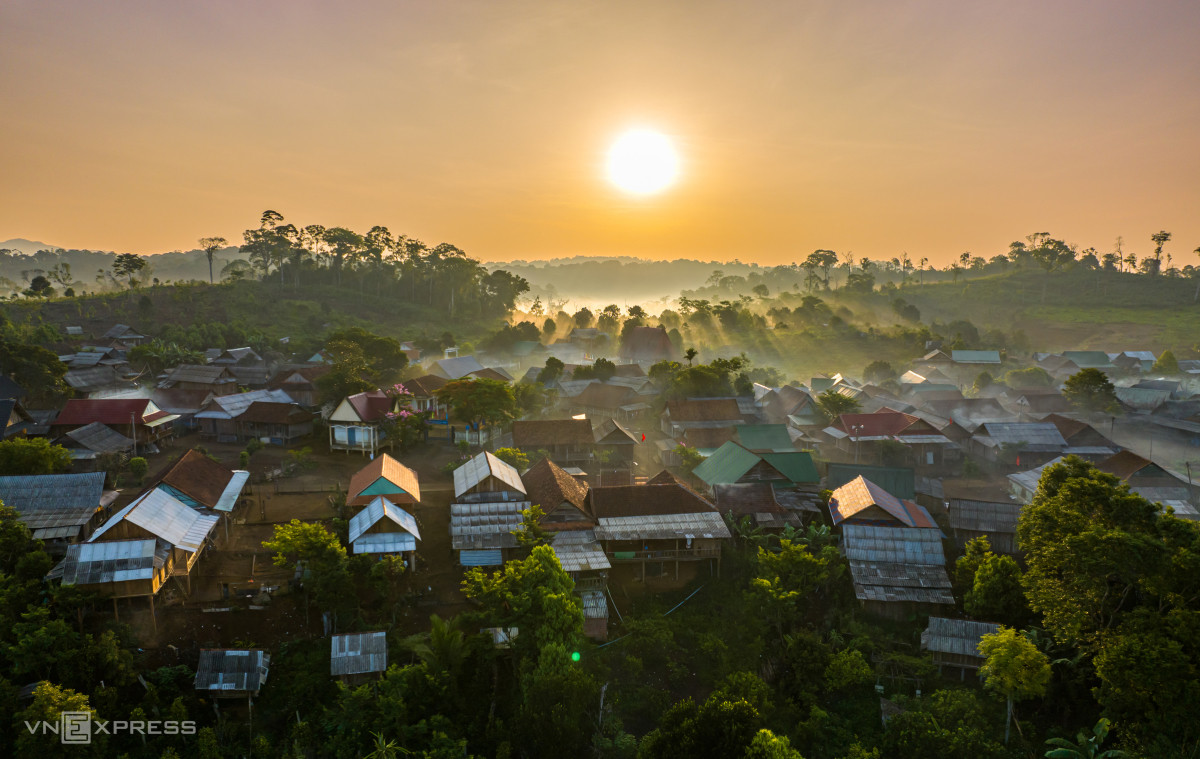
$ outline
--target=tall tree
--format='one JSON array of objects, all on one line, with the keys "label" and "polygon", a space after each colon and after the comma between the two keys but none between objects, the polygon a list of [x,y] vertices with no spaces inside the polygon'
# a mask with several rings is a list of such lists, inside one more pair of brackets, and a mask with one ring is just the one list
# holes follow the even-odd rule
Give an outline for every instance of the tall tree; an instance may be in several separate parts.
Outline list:
[{"label": "tall tree", "polygon": [[454,417],[479,429],[484,426],[501,425],[515,418],[517,406],[512,388],[505,381],[485,379],[464,379],[449,382],[437,391],[438,399],[449,406]]},{"label": "tall tree", "polygon": [[354,262],[365,245],[364,237],[348,229],[340,227],[326,229],[321,239],[329,248],[333,263],[337,284],[340,285],[342,280],[342,272],[347,261]]},{"label": "tall tree", "polygon": [[980,669],[980,676],[984,679],[986,687],[1006,697],[1006,716],[1005,743],[1009,740],[1014,702],[1044,695],[1051,678],[1050,659],[1030,641],[1014,629],[1001,627],[999,632],[982,636],[979,645],[979,652],[986,658]]},{"label": "tall tree", "polygon": [[1112,412],[1119,408],[1114,385],[1099,369],[1086,368],[1068,378],[1064,384],[1063,394],[1071,403],[1075,407],[1083,410],[1097,412]]},{"label": "tall tree", "polygon": [[206,255],[210,276],[210,284],[214,282],[214,274],[213,270],[215,253],[227,245],[227,239],[218,236],[216,237],[209,237],[201,238],[197,241]]}]

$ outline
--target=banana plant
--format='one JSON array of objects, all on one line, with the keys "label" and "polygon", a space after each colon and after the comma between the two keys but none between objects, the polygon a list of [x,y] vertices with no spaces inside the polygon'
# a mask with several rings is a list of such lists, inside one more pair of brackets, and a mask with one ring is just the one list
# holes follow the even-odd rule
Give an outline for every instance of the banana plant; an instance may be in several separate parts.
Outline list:
[{"label": "banana plant", "polygon": [[1076,744],[1062,738],[1047,739],[1046,744],[1054,747],[1044,754],[1045,759],[1123,759],[1128,756],[1125,752],[1116,749],[1100,750],[1110,730],[1110,721],[1106,718],[1101,718],[1092,729],[1092,735],[1089,737],[1086,731],[1082,730],[1076,735]]}]

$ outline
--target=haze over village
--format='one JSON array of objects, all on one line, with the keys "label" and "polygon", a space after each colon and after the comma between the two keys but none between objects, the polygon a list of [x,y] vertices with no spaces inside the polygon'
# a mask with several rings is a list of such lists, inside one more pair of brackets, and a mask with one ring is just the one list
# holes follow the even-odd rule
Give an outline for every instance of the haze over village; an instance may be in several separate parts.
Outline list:
[{"label": "haze over village", "polygon": [[5,182],[0,189],[0,643],[0,755],[167,759],[312,758],[854,759],[1200,757],[1200,349],[1200,226],[1197,215],[1200,8],[1188,3],[742,3],[219,3],[200,6],[15,2],[0,8]]}]

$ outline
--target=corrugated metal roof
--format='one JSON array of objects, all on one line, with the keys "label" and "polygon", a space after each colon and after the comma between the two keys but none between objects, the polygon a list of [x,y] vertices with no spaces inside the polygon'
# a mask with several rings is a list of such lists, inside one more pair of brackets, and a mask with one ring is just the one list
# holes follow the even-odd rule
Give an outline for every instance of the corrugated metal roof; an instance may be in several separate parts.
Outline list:
[{"label": "corrugated metal roof", "polygon": [[733,428],[740,443],[746,448],[752,451],[791,452],[796,451],[787,432],[787,426],[783,424],[762,424],[760,425],[738,425]]},{"label": "corrugated metal roof", "polygon": [[998,632],[1000,628],[999,624],[969,620],[951,619],[931,616],[928,621],[928,626],[921,634],[921,646],[923,650],[980,658],[984,658],[977,648],[982,636]]},{"label": "corrugated metal roof", "polygon": [[964,501],[959,501],[949,509],[948,515],[951,528],[993,534],[1015,534],[1021,506],[1015,503]]},{"label": "corrugated metal roof", "polygon": [[915,487],[914,470],[907,468],[896,468],[849,464],[830,462],[828,465],[827,484],[829,488],[834,490],[858,477],[862,476],[897,498],[906,499],[915,498]]},{"label": "corrugated metal roof", "polygon": [[233,470],[233,475],[229,482],[224,489],[213,509],[223,512],[230,512],[234,509],[236,502],[249,478],[249,472],[244,470]]},{"label": "corrugated metal roof", "polygon": [[352,518],[349,525],[349,540],[352,544],[370,528],[385,518],[401,528],[416,539],[420,539],[419,528],[414,517],[382,496],[378,496]]},{"label": "corrugated metal roof", "polygon": [[843,536],[843,554],[850,560],[877,562],[936,565],[945,565],[941,531],[935,528],[886,527],[871,525],[847,524],[842,526]]},{"label": "corrugated metal roof", "polygon": [[484,368],[474,356],[463,356],[453,358],[443,359],[433,362],[433,366],[439,369],[444,373],[452,380],[456,380]]},{"label": "corrugated metal roof", "polygon": [[192,552],[198,551],[219,520],[219,516],[202,514],[183,503],[163,489],[153,489],[114,515],[89,538],[89,542],[94,542],[121,520],[126,520],[159,537],[176,547]]},{"label": "corrugated metal roof", "polygon": [[985,435],[998,444],[1022,445],[1022,450],[1033,452],[1042,451],[1060,451],[1068,445],[1055,425],[1051,423],[1007,423],[989,422],[984,424],[976,431],[976,435]]},{"label": "corrugated metal roof", "polygon": [[724,520],[717,511],[706,513],[653,515],[601,518],[594,532],[598,540],[610,540],[668,539],[689,537],[698,538],[729,538],[730,534]]},{"label": "corrugated metal roof", "polygon": [[521,511],[532,507],[529,501],[487,503],[451,504],[450,530],[453,548],[457,550],[512,547],[516,545],[516,538],[511,533],[520,527],[522,520]]},{"label": "corrugated metal roof", "polygon": [[331,675],[339,676],[387,671],[387,645],[386,632],[376,632],[333,635],[331,641]]},{"label": "corrugated metal roof", "polygon": [[65,436],[83,448],[99,453],[121,452],[130,450],[133,446],[133,440],[119,433],[107,426],[99,422],[94,422],[77,429],[66,432]]},{"label": "corrugated metal roof", "polygon": [[596,590],[591,590],[580,593],[584,615],[588,619],[608,619],[608,614],[607,601],[602,591]]},{"label": "corrugated metal roof", "polygon": [[562,531],[555,534],[550,545],[555,552],[563,569],[568,572],[603,570],[611,568],[611,563],[601,547],[596,541],[594,530],[581,530],[577,531]]},{"label": "corrugated metal roof", "polygon": [[474,550],[465,550],[460,550],[459,557],[460,564],[465,567],[498,566],[503,564],[502,552],[500,549]]},{"label": "corrugated metal roof", "polygon": [[951,583],[944,567],[935,565],[907,564],[850,560],[849,564],[856,596],[859,600],[881,602],[909,602],[954,605],[954,599],[951,589]]},{"label": "corrugated metal roof", "polygon": [[951,354],[952,360],[957,363],[972,364],[1000,364],[1001,362],[999,351],[993,350],[953,350]]},{"label": "corrugated metal roof", "polygon": [[516,492],[525,493],[525,488],[516,469],[497,458],[490,452],[484,451],[454,470],[455,497],[460,497],[468,491],[482,482],[489,476],[493,476]]},{"label": "corrugated metal roof", "polygon": [[196,690],[225,693],[232,695],[236,693],[257,693],[266,682],[269,670],[270,656],[264,651],[255,649],[247,650],[217,650],[208,649],[201,650],[195,680]]},{"label": "corrugated metal roof", "polygon": [[69,545],[66,557],[48,576],[61,579],[63,585],[79,585],[149,579],[153,577],[156,570],[163,567],[171,547],[161,540],[138,540],[75,544]]},{"label": "corrugated metal roof", "polygon": [[215,397],[207,404],[203,410],[195,414],[194,418],[229,419],[235,418],[247,410],[254,402],[263,402],[293,404],[294,400],[283,390],[275,389],[261,389],[247,392]]},{"label": "corrugated metal roof", "polygon": [[87,523],[100,507],[105,476],[103,472],[92,473],[47,475],[9,476],[0,477],[0,501],[13,508],[20,514],[21,520],[31,531],[71,527],[75,528],[73,534],[77,534],[80,527]]},{"label": "corrugated metal roof", "polygon": [[416,538],[411,534],[404,532],[395,532],[393,533],[373,533],[362,536],[352,543],[352,553],[357,554],[396,554],[416,550]]}]

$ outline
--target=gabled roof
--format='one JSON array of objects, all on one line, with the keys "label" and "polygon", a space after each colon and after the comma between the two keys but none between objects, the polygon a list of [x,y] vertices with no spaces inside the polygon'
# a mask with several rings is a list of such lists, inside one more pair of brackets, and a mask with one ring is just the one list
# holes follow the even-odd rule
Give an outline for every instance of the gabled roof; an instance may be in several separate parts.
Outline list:
[{"label": "gabled roof", "polygon": [[373,390],[349,396],[345,399],[362,422],[373,422],[381,419],[392,410],[395,401],[380,390]]},{"label": "gabled roof", "polygon": [[211,390],[203,389],[155,388],[150,398],[161,409],[172,414],[196,414],[212,397]]},{"label": "gabled roof", "polygon": [[394,500],[399,500],[396,496],[401,493],[406,494],[414,502],[419,502],[421,497],[418,474],[388,454],[382,453],[352,476],[347,494],[347,504],[358,505],[369,502],[373,496],[382,495],[390,496]]},{"label": "gabled roof", "polygon": [[229,372],[228,368],[222,365],[182,365],[169,370],[163,383],[164,387],[170,387],[177,383],[183,382],[212,385],[223,385],[236,383],[236,378]]},{"label": "gabled roof", "polygon": [[438,376],[428,374],[417,378],[404,381],[405,387],[416,397],[426,398],[435,396],[436,391],[448,384],[448,380]]},{"label": "gabled roof", "polygon": [[548,514],[564,502],[569,503],[584,513],[589,515],[588,504],[588,486],[566,472],[560,467],[548,459],[541,459],[526,472],[523,478],[527,494],[531,503],[541,506],[544,512]]},{"label": "gabled roof", "polygon": [[270,656],[265,651],[256,649],[201,649],[195,680],[195,689],[203,691],[210,691],[227,694],[238,693],[257,693],[266,682],[269,670]]},{"label": "gabled roof", "polygon": [[239,421],[267,424],[292,425],[297,425],[312,421],[316,417],[293,403],[287,403],[263,401],[255,401],[237,417]]},{"label": "gabled roof", "polygon": [[946,562],[942,544],[942,533],[936,527],[924,528],[912,528],[851,524],[847,524],[842,527],[843,541],[843,553],[849,561],[857,561],[944,566]]},{"label": "gabled roof", "polygon": [[676,515],[699,513],[717,514],[715,506],[694,491],[678,483],[596,487],[588,490],[592,513],[600,520],[623,517]]},{"label": "gabled roof", "polygon": [[672,400],[667,402],[666,411],[671,421],[676,423],[685,422],[742,421],[742,414],[736,399],[730,398],[706,398],[702,399]]},{"label": "gabled roof", "polygon": [[1023,449],[1033,452],[1042,451],[1060,451],[1068,445],[1057,427],[1051,423],[1003,423],[989,422],[981,425],[976,431],[976,436],[986,436],[998,444],[1023,445]]},{"label": "gabled roof", "polygon": [[36,538],[49,538],[47,531],[73,527],[71,537],[78,535],[78,530],[87,523],[101,506],[105,476],[103,472],[78,474],[7,476],[0,477],[0,501],[16,510],[21,520]]},{"label": "gabled roof", "polygon": [[103,335],[104,338],[117,340],[130,338],[139,339],[145,337],[127,325],[123,324],[116,324]]},{"label": "gabled roof", "polygon": [[496,457],[492,453],[484,451],[456,469],[453,473],[456,499],[457,499],[492,475],[513,490],[525,494],[525,487],[516,469]]},{"label": "gabled roof", "polygon": [[217,515],[204,515],[186,505],[163,489],[154,489],[145,494],[115,514],[90,537],[88,542],[95,542],[120,521],[127,521],[174,546],[190,552],[198,551],[219,520]]},{"label": "gabled roof", "polygon": [[338,676],[383,672],[387,670],[387,632],[354,633],[333,635],[331,641],[331,675]]},{"label": "gabled roof", "polygon": [[632,388],[620,385],[611,385],[599,382],[593,381],[573,398],[572,405],[578,407],[587,407],[614,410],[626,405],[637,403],[639,399],[636,391]]},{"label": "gabled roof", "polygon": [[[157,480],[157,485],[166,485],[175,490],[174,497],[185,496],[204,508],[226,511],[232,510],[232,505],[248,478],[248,473],[238,470],[230,470],[195,449],[190,449],[176,460]],[[236,492],[229,493],[231,486],[236,486]]]},{"label": "gabled roof", "polygon": [[467,375],[479,379],[486,379],[512,383],[514,380],[513,376],[500,368],[487,367],[471,372]]},{"label": "gabled roof", "polygon": [[215,397],[201,411],[196,414],[194,418],[232,419],[237,418],[253,404],[259,402],[264,402],[292,404],[293,400],[285,391],[277,389],[261,389],[247,392]]},{"label": "gabled roof", "polygon": [[678,352],[670,341],[666,328],[660,327],[639,326],[634,327],[624,334],[619,353],[622,358],[638,361],[651,361],[668,360],[678,356]]},{"label": "gabled roof", "polygon": [[[830,497],[829,506],[831,517],[834,525],[859,517],[874,507],[883,511],[896,522],[910,528],[936,528],[935,523],[924,508],[910,501],[902,501],[861,475],[835,490]],[[880,519],[878,513],[872,513],[867,518],[873,521]]]},{"label": "gabled roof", "polygon": [[104,365],[81,369],[73,369],[66,372],[63,380],[73,389],[84,393],[93,392],[107,388],[119,387],[129,389],[133,389],[133,384],[122,378],[112,366]]},{"label": "gabled roof", "polygon": [[485,369],[474,356],[463,356],[451,358],[441,359],[433,362],[432,366],[440,370],[451,380],[456,380],[478,371]]},{"label": "gabled roof", "polygon": [[132,420],[140,424],[147,424],[166,419],[169,415],[160,409],[147,398],[135,398],[131,399],[69,399],[54,422],[54,426],[82,426],[95,422],[113,426],[129,425]]},{"label": "gabled roof", "polygon": [[795,450],[786,426],[782,424],[760,424],[756,425],[740,425],[733,428],[739,443],[751,451],[762,452],[791,452]]},{"label": "gabled roof", "polygon": [[710,486],[720,483],[732,483],[738,481],[760,462],[765,462],[778,472],[781,479],[797,484],[820,481],[809,453],[794,450],[786,453],[756,453],[730,440],[697,466],[692,474]]},{"label": "gabled roof", "polygon": [[592,422],[587,419],[557,419],[553,420],[517,421],[512,422],[512,445],[523,448],[533,448],[557,446],[591,446],[594,442]]},{"label": "gabled roof", "polygon": [[996,350],[953,350],[951,354],[952,359],[955,363],[970,364],[1001,364],[1000,352]]},{"label": "gabled roof", "polygon": [[913,425],[924,424],[917,416],[893,411],[881,411],[871,414],[841,414],[835,424],[835,428],[851,436],[857,440],[879,438],[889,438],[900,434]]},{"label": "gabled roof", "polygon": [[913,469],[900,467],[886,467],[834,462],[829,462],[827,472],[827,485],[831,490],[835,490],[861,476],[899,499],[915,499],[915,478]]},{"label": "gabled roof", "polygon": [[331,371],[332,367],[324,365],[318,366],[304,366],[285,369],[277,373],[268,383],[268,387],[281,389],[298,388],[313,388],[317,379]]},{"label": "gabled roof", "polygon": [[5,375],[0,375],[0,398],[12,398],[19,399],[24,398],[27,394],[26,390],[12,379]]},{"label": "gabled roof", "polygon": [[631,443],[636,444],[640,442],[638,435],[628,429],[619,422],[610,417],[598,423],[593,423],[593,437],[595,443],[610,445]]},{"label": "gabled roof", "polygon": [[1123,480],[1127,480],[1134,475],[1152,467],[1155,475],[1160,474],[1164,477],[1172,476],[1152,461],[1127,450],[1123,450],[1095,465],[1097,469],[1114,475]]},{"label": "gabled roof", "polygon": [[420,541],[420,532],[415,518],[410,514],[382,496],[377,496],[372,500],[350,520],[348,536],[350,543],[356,542],[370,528],[385,519]]},{"label": "gabled roof", "polygon": [[133,446],[133,440],[98,422],[94,422],[82,427],[64,433],[64,437],[69,438],[75,445],[67,447],[77,447],[98,453],[116,453],[130,450]]},{"label": "gabled roof", "polygon": [[1080,368],[1110,368],[1113,366],[1107,354],[1103,351],[1063,351],[1062,356],[1073,363]]},{"label": "gabled roof", "polygon": [[213,363],[222,364],[239,364],[246,365],[261,362],[263,359],[250,347],[235,348],[227,349],[220,353],[213,359]]}]

